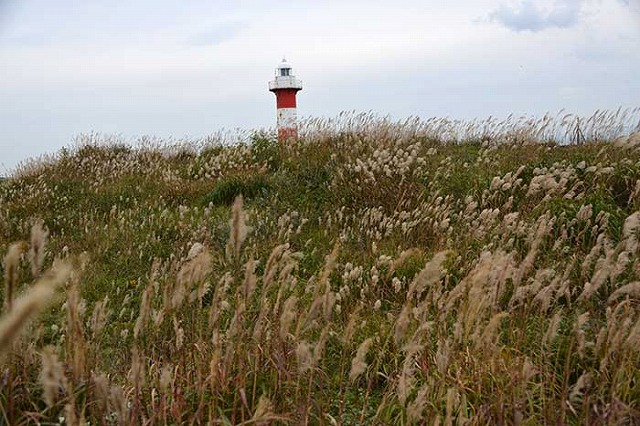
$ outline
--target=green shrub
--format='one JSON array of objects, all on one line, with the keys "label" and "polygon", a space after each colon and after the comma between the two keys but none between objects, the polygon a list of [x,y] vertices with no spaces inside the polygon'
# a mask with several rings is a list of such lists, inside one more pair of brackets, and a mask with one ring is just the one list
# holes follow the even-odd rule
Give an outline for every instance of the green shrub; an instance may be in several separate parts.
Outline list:
[{"label": "green shrub", "polygon": [[203,200],[205,204],[212,203],[215,205],[231,205],[237,196],[242,194],[245,199],[248,199],[268,194],[272,185],[270,180],[264,175],[253,175],[251,176],[234,176],[219,180],[214,188]]}]

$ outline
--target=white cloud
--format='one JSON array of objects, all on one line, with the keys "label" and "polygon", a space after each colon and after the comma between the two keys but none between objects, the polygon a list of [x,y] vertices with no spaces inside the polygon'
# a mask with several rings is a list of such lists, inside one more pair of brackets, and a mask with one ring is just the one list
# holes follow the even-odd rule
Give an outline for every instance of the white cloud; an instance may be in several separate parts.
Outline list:
[{"label": "white cloud", "polygon": [[550,28],[569,28],[578,25],[583,4],[583,0],[555,0],[551,5],[546,5],[538,0],[521,0],[518,4],[509,6],[502,4],[495,10],[489,14],[489,19],[515,31],[530,31],[535,32],[544,30]]}]

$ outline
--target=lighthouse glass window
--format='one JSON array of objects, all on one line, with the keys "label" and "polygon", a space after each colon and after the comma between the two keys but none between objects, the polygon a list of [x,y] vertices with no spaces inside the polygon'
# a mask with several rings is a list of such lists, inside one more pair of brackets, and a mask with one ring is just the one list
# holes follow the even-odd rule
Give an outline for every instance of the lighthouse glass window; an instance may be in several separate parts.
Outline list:
[{"label": "lighthouse glass window", "polygon": [[281,76],[289,76],[290,74],[290,68],[282,68],[281,71]]}]

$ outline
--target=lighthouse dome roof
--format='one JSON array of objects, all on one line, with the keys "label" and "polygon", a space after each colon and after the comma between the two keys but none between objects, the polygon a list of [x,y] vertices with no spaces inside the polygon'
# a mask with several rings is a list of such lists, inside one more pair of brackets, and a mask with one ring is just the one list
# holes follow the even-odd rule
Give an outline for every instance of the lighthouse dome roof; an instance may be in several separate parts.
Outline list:
[{"label": "lighthouse dome roof", "polygon": [[291,69],[292,67],[292,65],[284,59],[277,65],[276,69]]}]

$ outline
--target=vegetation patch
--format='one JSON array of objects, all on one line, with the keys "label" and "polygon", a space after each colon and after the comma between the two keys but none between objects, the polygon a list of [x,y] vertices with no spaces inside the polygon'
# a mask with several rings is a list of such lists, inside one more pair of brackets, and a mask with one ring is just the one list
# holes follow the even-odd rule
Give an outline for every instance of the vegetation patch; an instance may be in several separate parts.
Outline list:
[{"label": "vegetation patch", "polygon": [[585,126],[586,145],[552,143],[562,128],[547,117],[536,123],[457,123],[447,120],[393,122],[364,114],[310,122],[300,128],[301,139],[280,145],[268,134],[254,134],[248,143],[140,147],[94,142],[61,153],[56,160],[22,169],[0,184],[0,256],[2,260],[0,296],[0,423],[5,424],[376,424],[632,424],[640,423],[640,326],[640,156],[637,134],[615,135],[608,126],[616,120],[604,113],[600,128]]},{"label": "vegetation patch", "polygon": [[219,180],[212,191],[202,199],[202,202],[212,203],[214,205],[231,205],[237,196],[241,195],[246,198],[250,199],[261,196],[263,197],[268,195],[272,185],[268,176],[262,175],[246,175],[244,176],[233,176]]}]

